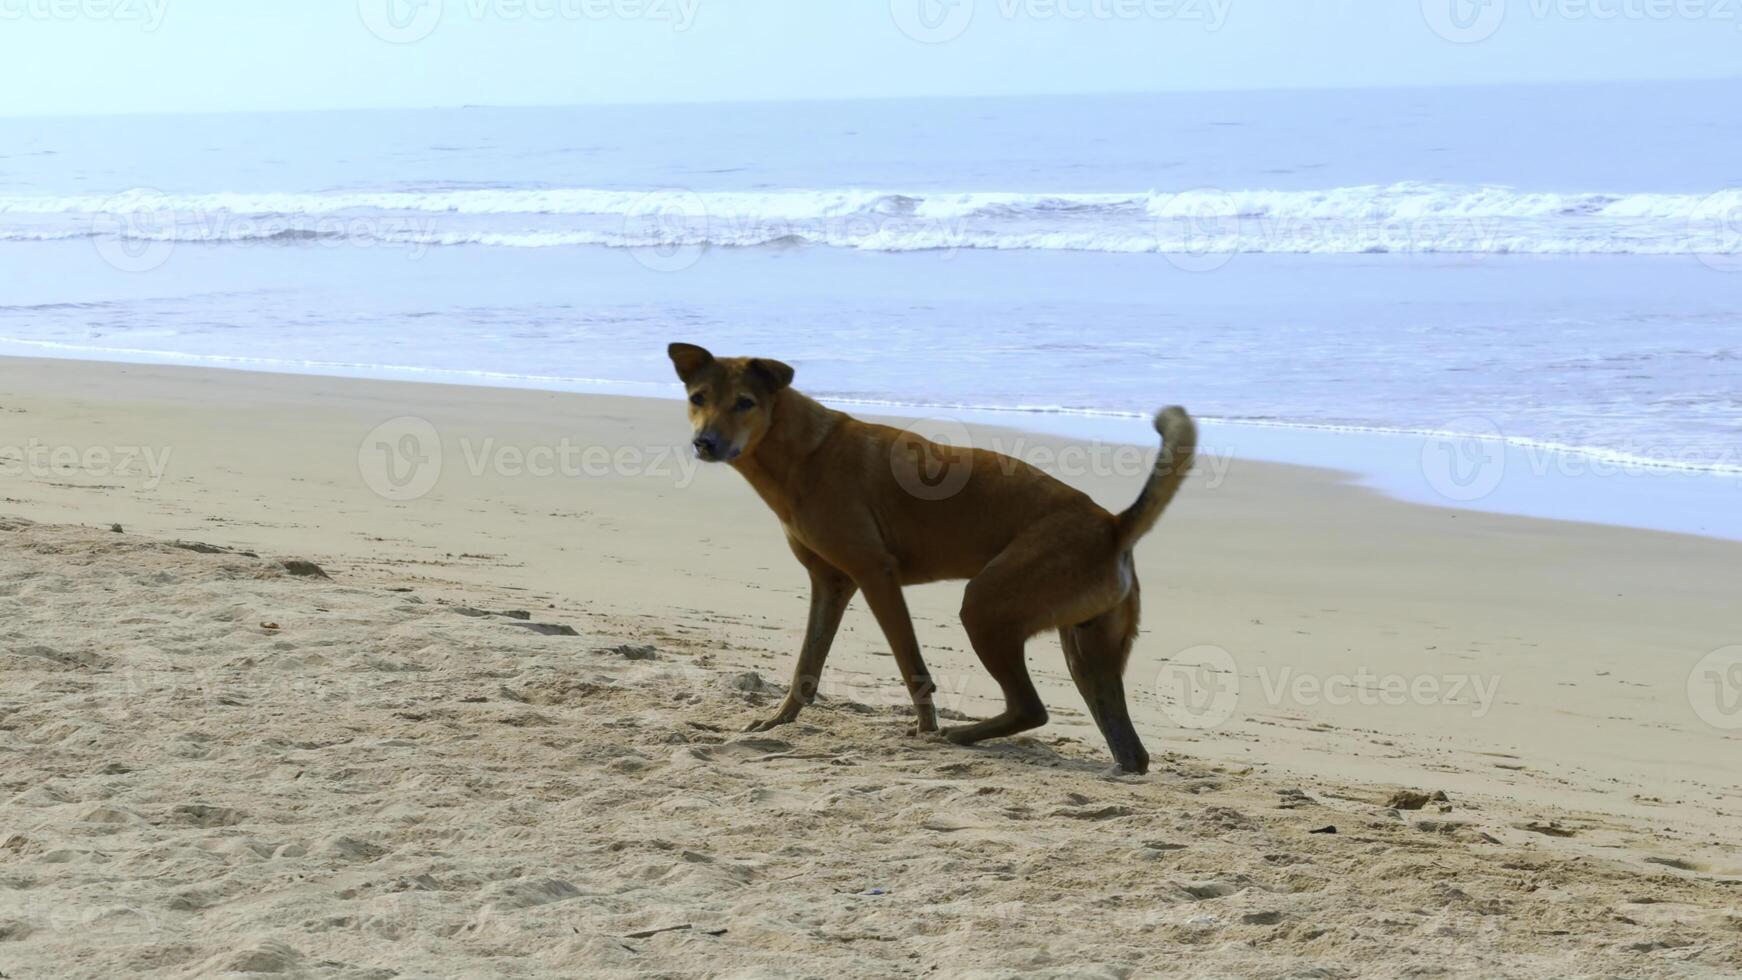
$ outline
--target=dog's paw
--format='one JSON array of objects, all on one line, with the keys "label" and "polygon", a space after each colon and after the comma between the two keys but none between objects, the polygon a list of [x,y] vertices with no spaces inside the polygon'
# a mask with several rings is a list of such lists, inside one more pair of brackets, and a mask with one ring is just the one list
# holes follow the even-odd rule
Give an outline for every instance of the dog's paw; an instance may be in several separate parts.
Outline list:
[{"label": "dog's paw", "polygon": [[916,705],[916,722],[911,732],[916,735],[933,735],[940,732],[939,715],[935,706],[928,702],[922,705]]},{"label": "dog's paw", "polygon": [[969,745],[974,744],[981,739],[971,726],[953,726],[941,730],[940,736],[953,744],[960,745]]},{"label": "dog's paw", "polygon": [[746,733],[765,732],[794,722],[795,718],[780,714],[771,717],[753,722],[741,730]]}]

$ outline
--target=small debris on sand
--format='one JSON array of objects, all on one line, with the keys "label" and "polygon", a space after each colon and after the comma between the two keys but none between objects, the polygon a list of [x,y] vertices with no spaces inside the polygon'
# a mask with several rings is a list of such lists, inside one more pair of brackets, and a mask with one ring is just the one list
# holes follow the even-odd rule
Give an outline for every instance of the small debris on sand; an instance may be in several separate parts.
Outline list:
[{"label": "small debris on sand", "polygon": [[1384,805],[1390,809],[1414,811],[1424,809],[1429,803],[1440,802],[1450,802],[1447,796],[1442,790],[1431,793],[1411,790],[1400,790],[1391,796]]},{"label": "small debris on sand", "polygon": [[290,574],[294,576],[326,579],[330,577],[320,566],[313,562],[301,559],[286,559],[281,562],[282,567]]},{"label": "small debris on sand", "polygon": [[730,675],[727,679],[728,686],[737,691],[749,694],[771,695],[780,693],[781,689],[769,683],[756,671],[749,671]]}]

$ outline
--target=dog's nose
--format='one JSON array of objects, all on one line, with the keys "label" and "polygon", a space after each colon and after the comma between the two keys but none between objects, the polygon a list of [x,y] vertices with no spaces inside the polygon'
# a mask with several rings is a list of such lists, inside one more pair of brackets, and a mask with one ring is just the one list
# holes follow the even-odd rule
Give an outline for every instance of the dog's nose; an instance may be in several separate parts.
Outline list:
[{"label": "dog's nose", "polygon": [[720,448],[718,437],[711,433],[703,433],[695,438],[692,444],[698,456],[703,459],[711,459],[719,455]]}]

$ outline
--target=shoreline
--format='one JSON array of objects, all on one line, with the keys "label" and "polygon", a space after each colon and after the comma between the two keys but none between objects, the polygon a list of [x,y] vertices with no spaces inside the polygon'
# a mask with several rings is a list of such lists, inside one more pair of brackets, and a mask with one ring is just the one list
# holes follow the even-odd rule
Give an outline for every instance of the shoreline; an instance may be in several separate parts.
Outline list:
[{"label": "shoreline", "polygon": [[[1472,432],[1392,429],[1317,423],[1200,418],[1202,458],[1228,465],[1235,459],[1316,467],[1347,474],[1356,482],[1399,501],[1442,508],[1684,534],[1742,542],[1742,464],[1717,463],[1707,467],[1506,435],[1485,419],[1471,415]],[[67,349],[48,356],[0,353],[0,360],[43,360],[116,365],[133,365],[503,390],[677,400],[676,384],[469,373],[417,368],[390,369],[360,365],[286,364],[263,359]],[[1147,417],[1114,411],[959,405],[928,405],[875,400],[820,398],[825,404],[853,413],[900,423],[928,420],[1012,430],[1040,436],[1154,448]],[[41,346],[0,340],[0,351]],[[134,360],[112,360],[116,353],[135,353]]]}]

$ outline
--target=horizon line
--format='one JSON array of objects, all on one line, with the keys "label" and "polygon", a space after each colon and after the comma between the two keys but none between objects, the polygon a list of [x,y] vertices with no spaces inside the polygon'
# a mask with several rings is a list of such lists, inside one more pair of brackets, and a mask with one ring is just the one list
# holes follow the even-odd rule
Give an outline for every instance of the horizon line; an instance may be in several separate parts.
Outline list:
[{"label": "horizon line", "polygon": [[1647,77],[1514,81],[1447,82],[1406,82],[1372,85],[1307,85],[1260,88],[1106,89],[1046,92],[969,93],[945,95],[891,95],[600,101],[532,103],[469,103],[417,105],[374,105],[307,107],[281,107],[0,114],[0,120],[83,119],[188,116],[251,115],[364,112],[410,112],[518,109],[587,109],[891,102],[904,102],[1169,96],[1444,90],[1597,87],[1645,84],[1702,84],[1742,82],[1742,73],[1710,76]]}]

